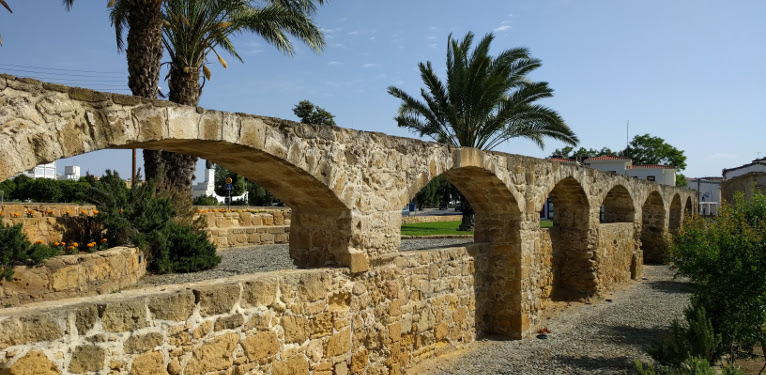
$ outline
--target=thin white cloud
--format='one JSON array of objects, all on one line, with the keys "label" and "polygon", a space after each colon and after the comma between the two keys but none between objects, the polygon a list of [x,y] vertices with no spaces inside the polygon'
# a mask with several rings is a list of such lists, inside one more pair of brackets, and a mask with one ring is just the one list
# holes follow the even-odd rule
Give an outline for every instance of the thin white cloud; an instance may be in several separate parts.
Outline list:
[{"label": "thin white cloud", "polygon": [[429,29],[429,30],[434,31],[438,30],[438,27],[434,26],[430,26]]},{"label": "thin white cloud", "polygon": [[503,25],[494,29],[495,32],[500,32],[505,31],[511,28],[511,26],[507,25]]},{"label": "thin white cloud", "polygon": [[364,68],[375,68],[380,67],[380,64],[374,63],[366,63],[361,66]]},{"label": "thin white cloud", "polygon": [[333,46],[337,48],[344,48],[345,46],[344,44],[340,43],[335,43]]},{"label": "thin white cloud", "polygon": [[429,48],[436,49],[438,47],[436,43],[431,43],[427,46],[429,46]]},{"label": "thin white cloud", "polygon": [[329,64],[328,65],[332,66],[343,65],[344,63],[340,61],[331,61],[327,63]]},{"label": "thin white cloud", "polygon": [[434,35],[429,35],[431,36],[427,36],[426,39],[428,40],[432,40],[432,41],[437,39],[438,38]]},{"label": "thin white cloud", "polygon": [[350,36],[357,35],[359,34],[359,31],[357,30],[353,30],[355,31],[348,32],[347,35],[352,35]]}]

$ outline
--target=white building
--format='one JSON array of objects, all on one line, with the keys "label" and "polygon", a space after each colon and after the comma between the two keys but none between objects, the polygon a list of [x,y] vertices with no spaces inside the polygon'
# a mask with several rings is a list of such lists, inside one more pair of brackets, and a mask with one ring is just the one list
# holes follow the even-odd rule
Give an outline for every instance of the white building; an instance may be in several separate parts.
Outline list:
[{"label": "white building", "polygon": [[583,160],[583,164],[588,167],[605,172],[615,173],[621,175],[626,175],[626,172],[631,165],[632,167],[632,159],[626,157],[614,156],[600,156]]},{"label": "white building", "polygon": [[46,164],[42,164],[38,165],[34,168],[22,173],[31,178],[45,178],[56,179],[56,161],[50,163]]},{"label": "white building", "polygon": [[79,180],[81,176],[80,167],[78,166],[65,166],[65,172],[63,176],[59,176],[59,179],[64,180],[75,180],[75,181]]},{"label": "white building", "polygon": [[657,165],[633,165],[628,167],[627,171],[627,175],[633,177],[644,180],[657,182],[657,183],[670,186],[676,186],[676,176],[677,168],[669,166]]},{"label": "white building", "polygon": [[686,180],[689,188],[698,192],[699,202],[699,213],[702,215],[717,215],[719,206],[721,201],[721,186],[722,178],[718,177],[705,177],[701,178],[687,178]]}]

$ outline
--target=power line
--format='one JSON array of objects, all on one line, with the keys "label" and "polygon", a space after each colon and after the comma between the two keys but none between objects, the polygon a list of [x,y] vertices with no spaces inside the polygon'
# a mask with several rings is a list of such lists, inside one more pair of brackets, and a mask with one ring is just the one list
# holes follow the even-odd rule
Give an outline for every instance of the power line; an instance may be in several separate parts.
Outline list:
[{"label": "power line", "polygon": [[108,80],[117,79],[127,79],[127,76],[119,77],[99,77],[91,75],[76,74],[70,73],[48,72],[41,71],[35,70],[19,69],[11,68],[4,68],[4,70],[14,72],[18,72],[38,74],[51,75],[58,76],[81,77],[92,78],[96,78]]},{"label": "power line", "polygon": [[124,75],[124,72],[98,71],[89,70],[71,69],[62,68],[42,67],[21,65],[11,64],[0,64],[0,67],[24,68],[27,69],[39,69],[48,70],[76,72],[80,72],[100,74],[113,74]]}]

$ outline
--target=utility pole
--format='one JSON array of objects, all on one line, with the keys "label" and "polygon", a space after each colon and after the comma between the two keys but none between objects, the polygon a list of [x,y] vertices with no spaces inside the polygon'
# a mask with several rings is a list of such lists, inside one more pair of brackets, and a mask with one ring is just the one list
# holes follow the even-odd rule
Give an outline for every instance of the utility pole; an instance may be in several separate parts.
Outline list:
[{"label": "utility pole", "polygon": [[626,131],[626,150],[629,146],[629,120],[627,120]]}]

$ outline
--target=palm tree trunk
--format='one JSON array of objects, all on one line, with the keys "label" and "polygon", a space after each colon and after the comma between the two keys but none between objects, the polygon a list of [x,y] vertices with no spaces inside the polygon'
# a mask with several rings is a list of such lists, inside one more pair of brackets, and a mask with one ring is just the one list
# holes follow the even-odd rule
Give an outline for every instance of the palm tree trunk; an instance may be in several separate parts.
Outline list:
[{"label": "palm tree trunk", "polygon": [[463,198],[461,201],[462,216],[462,220],[458,230],[461,231],[474,231],[475,227],[475,212],[468,201]]},{"label": "palm tree trunk", "polygon": [[[162,32],[163,20],[161,8],[161,1],[130,1],[131,7],[128,18],[129,29],[127,39],[128,47],[126,51],[129,75],[128,83],[133,95],[153,99],[157,97],[161,60],[163,52],[162,39]],[[162,159],[159,151],[143,150],[146,179],[156,177],[157,171],[162,169]]]},{"label": "palm tree trunk", "polygon": [[[194,69],[190,67],[186,70],[175,67],[171,68],[169,83],[169,97],[170,101],[184,105],[195,106],[198,104],[201,90],[199,80],[200,75],[199,68]],[[168,182],[173,186],[179,189],[188,191],[190,195],[198,158],[194,156],[164,151],[162,156],[167,169]]]}]

